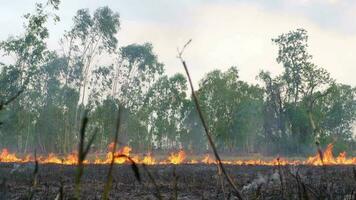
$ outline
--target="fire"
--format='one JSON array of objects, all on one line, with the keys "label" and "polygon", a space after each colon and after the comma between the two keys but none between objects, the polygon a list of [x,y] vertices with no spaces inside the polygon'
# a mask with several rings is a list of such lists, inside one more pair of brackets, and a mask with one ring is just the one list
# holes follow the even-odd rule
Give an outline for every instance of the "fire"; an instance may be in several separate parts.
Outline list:
[{"label": "fire", "polygon": [[40,163],[51,163],[60,164],[62,163],[62,159],[61,159],[54,154],[55,153],[51,153],[46,157],[40,157],[39,160]]},{"label": "fire", "polygon": [[333,155],[333,145],[331,144],[330,143],[322,154],[322,159],[321,159],[319,154],[316,155],[307,159],[306,164],[313,165],[329,165],[348,164],[356,164],[356,157],[351,158],[347,158],[346,156],[346,152],[342,152],[335,158]]},{"label": "fire", "polygon": [[21,162],[23,161],[14,154],[9,153],[8,149],[3,149],[0,155],[0,162]]},{"label": "fire", "polygon": [[[132,148],[128,146],[123,146],[114,152],[114,154],[112,152],[113,148],[113,144],[108,145],[108,152],[103,156],[96,155],[96,159],[83,160],[84,164],[110,164],[114,156],[114,164],[123,164],[132,162],[126,157],[120,157],[120,155],[129,156],[135,163],[140,164],[152,165],[159,164],[180,164],[184,163],[189,164],[216,164],[215,158],[208,154],[201,159],[197,159],[196,155],[194,159],[188,160],[186,152],[183,149],[177,152],[173,152],[165,159],[157,160],[150,152],[142,156],[138,154],[132,154]],[[280,158],[269,160],[254,159],[248,160],[233,159],[227,160],[222,160],[222,163],[230,165],[267,165],[271,166],[282,165],[313,165],[317,166],[326,165],[356,165],[356,157],[347,157],[346,152],[342,152],[335,158],[333,154],[333,145],[330,143],[324,151],[313,156],[309,157],[305,160],[289,160]],[[65,156],[61,156],[51,153],[46,156],[40,156],[36,158],[40,164],[52,163],[55,164],[74,165],[78,164],[78,154],[74,152]],[[34,157],[30,155],[19,156],[15,153],[10,153],[8,149],[3,149],[0,153],[0,163],[10,163],[14,162],[19,163],[34,162]]]},{"label": "fire", "polygon": [[145,156],[144,157],[142,161],[142,163],[146,164],[147,165],[152,165],[156,164],[156,159],[150,154],[152,153],[149,153]]},{"label": "fire", "polygon": [[[94,162],[94,164],[108,164],[112,162],[113,156],[114,156],[114,163],[117,164],[122,164],[129,161],[128,160],[128,159],[124,157],[118,157],[121,155],[130,156],[130,152],[132,151],[132,148],[128,146],[125,146],[117,150],[114,154],[112,153],[113,147],[113,143],[109,144],[109,152],[107,152],[106,156],[107,157],[103,160],[97,158]],[[134,161],[136,160],[134,159],[133,159]]]},{"label": "fire", "polygon": [[[124,147],[120,149],[114,154],[115,156],[115,161],[113,161],[117,164],[122,164],[126,162],[127,162],[127,158],[123,157],[118,157],[119,155],[123,155],[130,156],[130,152],[132,151],[132,148],[128,146],[124,146]],[[112,155],[112,153],[107,154],[111,157]]]},{"label": "fire", "polygon": [[193,159],[187,163],[190,164],[198,164],[199,162],[197,160]]},{"label": "fire", "polygon": [[215,163],[215,159],[212,159],[208,153],[204,158],[204,159],[201,160],[202,163],[209,164],[214,164]]},{"label": "fire", "polygon": [[174,164],[179,164],[183,163],[183,162],[186,158],[186,153],[182,150],[181,150],[177,153],[171,153],[169,157],[168,156],[169,163]]},{"label": "fire", "polygon": [[[67,157],[63,159],[63,164],[70,165],[74,165],[78,164],[78,157],[77,153],[70,153]],[[89,162],[86,160],[83,161],[84,164],[88,164]]]}]

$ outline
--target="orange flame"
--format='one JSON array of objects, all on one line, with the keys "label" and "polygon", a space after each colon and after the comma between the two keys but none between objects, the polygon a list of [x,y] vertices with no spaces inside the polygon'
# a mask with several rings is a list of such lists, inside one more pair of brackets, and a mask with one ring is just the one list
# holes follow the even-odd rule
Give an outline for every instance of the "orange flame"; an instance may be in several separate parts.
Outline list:
[{"label": "orange flame", "polygon": [[313,165],[332,165],[351,164],[356,164],[356,157],[351,158],[347,158],[346,156],[346,152],[342,152],[335,158],[333,155],[333,145],[331,144],[330,143],[322,154],[323,159],[321,159],[319,154],[316,155],[307,159],[306,164]]},{"label": "orange flame", "polygon": [[[143,156],[135,155],[131,155],[132,148],[128,146],[124,146],[116,151],[113,156],[112,152],[113,144],[110,144],[108,150],[109,150],[102,159],[97,155],[95,160],[85,160],[84,164],[110,164],[114,155],[114,164],[122,164],[131,162],[126,158],[118,155],[123,155],[130,156],[133,161],[139,164],[153,165],[158,164],[180,164],[184,163],[189,164],[195,164],[199,163],[208,164],[216,164],[216,160],[210,155],[206,155],[201,159],[195,159],[187,160],[187,156],[184,150],[181,150],[177,152],[173,152],[165,159],[158,160],[150,153],[148,153]],[[333,145],[329,144],[323,152],[321,152],[323,160],[319,153],[304,160],[289,160],[281,158],[270,160],[262,160],[258,159],[244,160],[237,159],[233,160],[223,160],[223,164],[236,165],[268,165],[272,166],[279,165],[298,165],[302,164],[307,165],[314,165],[318,166],[323,165],[345,165],[356,164],[356,157],[350,157],[348,158],[345,152],[340,153],[337,157],[334,157],[333,152]],[[39,163],[44,164],[49,163],[70,165],[74,165],[78,164],[78,154],[74,152],[65,156],[61,156],[51,153],[46,156],[39,156],[37,159]],[[7,149],[3,149],[0,153],[0,163],[18,162],[17,163],[33,162],[34,160],[33,156],[29,155],[19,156],[14,153],[10,153]]]},{"label": "orange flame", "polygon": [[97,158],[94,162],[94,164],[107,164],[111,163],[114,155],[114,163],[118,164],[122,164],[126,162],[128,162],[127,158],[123,157],[119,157],[119,155],[131,156],[130,155],[131,150],[132,152],[132,148],[128,146],[125,146],[116,151],[113,156],[112,149],[113,151],[113,143],[109,144],[109,151],[106,155],[106,158],[103,160]]},{"label": "orange flame", "polygon": [[3,149],[0,155],[0,162],[21,162],[23,161],[14,154],[9,153],[8,149]]},{"label": "orange flame", "polygon": [[186,153],[182,150],[181,150],[177,153],[171,153],[169,157],[168,156],[169,163],[174,164],[179,164],[183,163],[183,162],[186,158]]},{"label": "orange flame", "polygon": [[205,158],[201,160],[202,163],[209,164],[214,164],[215,163],[215,159],[210,158],[210,155],[208,154],[204,157]]},{"label": "orange flame", "polygon": [[150,154],[152,153],[149,153],[145,156],[144,157],[142,161],[142,163],[146,164],[147,165],[152,165],[156,164],[156,159]]}]

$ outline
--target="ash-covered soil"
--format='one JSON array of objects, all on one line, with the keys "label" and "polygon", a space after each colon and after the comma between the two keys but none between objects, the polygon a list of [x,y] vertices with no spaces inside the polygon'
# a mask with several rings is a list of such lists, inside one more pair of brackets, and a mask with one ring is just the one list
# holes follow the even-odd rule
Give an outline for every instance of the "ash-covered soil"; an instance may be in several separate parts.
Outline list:
[{"label": "ash-covered soil", "polygon": [[[333,199],[349,200],[356,199],[356,175],[352,166],[329,166],[325,167],[307,166],[255,166],[232,166],[226,165],[227,170],[234,181],[246,199]],[[158,185],[158,188],[163,199],[181,199],[237,199],[228,183],[219,175],[217,167],[213,165],[196,164],[192,165],[184,164],[180,165],[167,165],[147,166]],[[66,166],[46,164],[39,166],[37,186],[33,190],[33,199],[58,199],[61,189],[65,199],[73,199],[75,186],[76,166]],[[142,182],[137,181],[130,165],[115,165],[114,170],[114,178],[112,190],[110,194],[110,199],[157,199],[156,189],[141,166],[139,166]],[[0,164],[0,199],[27,199],[31,191],[34,164],[9,164]],[[82,199],[101,199],[109,165],[86,165],[81,183]]]}]

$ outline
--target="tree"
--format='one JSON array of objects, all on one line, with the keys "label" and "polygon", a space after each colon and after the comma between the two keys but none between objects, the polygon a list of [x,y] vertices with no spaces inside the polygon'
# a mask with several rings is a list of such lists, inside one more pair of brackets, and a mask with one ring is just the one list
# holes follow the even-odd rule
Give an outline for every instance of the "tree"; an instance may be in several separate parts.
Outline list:
[{"label": "tree", "polygon": [[163,64],[159,62],[156,55],[154,54],[152,44],[146,43],[142,45],[136,44],[132,44],[127,46],[121,47],[119,53],[118,57],[118,61],[115,67],[115,75],[113,85],[113,92],[115,97],[119,99],[125,106],[133,111],[138,111],[143,104],[147,92],[149,87],[156,81],[159,76],[163,74]]},{"label": "tree", "polygon": [[[76,16],[73,18],[74,24],[71,30],[67,32],[61,40],[62,52],[67,61],[68,69],[64,77],[66,86],[76,87],[80,92],[80,97],[77,102],[76,117],[76,122],[78,122],[78,115],[85,106],[87,101],[86,100],[87,96],[88,84],[92,75],[98,56],[109,55],[116,51],[118,41],[116,35],[120,27],[119,14],[106,7],[97,8],[92,16],[87,8],[78,10]],[[98,75],[97,70],[96,71],[96,75]]]},{"label": "tree", "polygon": [[[106,150],[107,145],[112,142],[111,138],[112,134],[115,130],[117,119],[112,116],[116,116],[118,112],[118,108],[119,102],[116,100],[112,98],[108,97],[102,101],[97,104],[90,114],[90,118],[92,119],[91,124],[97,128],[97,138],[93,146],[94,149],[101,151]],[[123,118],[124,120],[124,116],[122,116]]]},{"label": "tree", "polygon": [[315,108],[316,112],[315,117],[321,133],[320,138],[321,143],[325,145],[332,142],[336,143],[335,148],[340,151],[344,150],[348,150],[352,147],[348,144],[355,139],[352,130],[355,122],[356,116],[356,89],[348,85],[340,84],[333,84],[328,89],[328,93],[319,101],[315,103]]},{"label": "tree", "polygon": [[204,129],[198,114],[196,111],[196,108],[192,99],[186,99],[183,104],[182,113],[184,113],[183,124],[183,130],[181,134],[180,135],[180,140],[184,149],[185,149],[196,152],[206,152],[209,148],[207,139],[204,134]]},{"label": "tree", "polygon": [[277,44],[279,48],[278,53],[277,62],[283,64],[284,69],[283,78],[286,82],[288,87],[287,95],[288,99],[288,102],[292,102],[297,103],[299,99],[299,95],[300,89],[302,82],[302,71],[311,64],[309,60],[313,57],[307,53],[307,42],[308,40],[307,31],[303,29],[297,29],[296,31],[292,31],[286,34],[281,35],[275,39],[272,39],[273,42]]},{"label": "tree", "polygon": [[147,141],[157,144],[158,148],[170,148],[181,145],[178,142],[183,126],[183,121],[184,113],[182,112],[183,106],[186,96],[187,85],[187,81],[182,74],[176,74],[171,77],[163,76],[158,79],[149,89],[146,99],[145,103],[143,106],[144,112],[146,112],[148,116],[148,125],[149,129]]},{"label": "tree", "polygon": [[261,116],[263,97],[263,90],[257,86],[251,85],[239,80],[238,72],[235,67],[231,67],[225,72],[221,72],[220,70],[216,70],[207,74],[200,83],[200,88],[198,91],[198,95],[201,102],[204,113],[210,113],[206,116],[210,128],[216,139],[218,146],[231,150],[239,146],[243,150],[247,151],[252,150],[246,144],[260,132],[261,122],[257,117]]},{"label": "tree", "polygon": [[[163,64],[159,62],[156,55],[154,54],[152,45],[148,43],[141,45],[137,44],[133,44],[119,48],[117,61],[114,65],[99,67],[93,71],[90,83],[91,92],[89,94],[89,106],[93,111],[97,117],[99,111],[102,118],[104,114],[101,110],[108,106],[113,108],[112,104],[116,104],[116,107],[120,105],[123,111],[122,122],[122,128],[119,140],[122,143],[129,143],[133,146],[141,149],[148,146],[152,146],[152,142],[148,134],[149,125],[148,118],[153,105],[147,103],[153,98],[158,98],[149,94],[150,88],[154,86],[163,73]],[[111,128],[113,126],[106,124]],[[102,123],[100,119],[98,122]],[[105,140],[106,134],[103,138]]]},{"label": "tree", "polygon": [[89,84],[89,89],[92,89],[91,90],[88,97],[89,101],[88,102],[88,108],[91,109],[95,109],[95,106],[99,106],[100,102],[108,98],[110,99],[112,98],[111,94],[111,90],[113,83],[113,65],[109,65],[111,66],[101,66],[96,68],[98,69],[93,70],[91,78]]},{"label": "tree", "polygon": [[[261,80],[265,83],[265,87],[267,96],[265,110],[268,114],[265,120],[265,131],[272,140],[281,142],[294,149],[299,152],[303,149],[308,149],[303,147],[312,145],[314,140],[320,136],[318,125],[314,118],[315,112],[317,112],[314,107],[317,102],[322,100],[323,95],[324,97],[330,91],[325,89],[335,82],[330,76],[330,74],[325,70],[312,63],[312,56],[307,52],[308,40],[307,32],[303,29],[298,29],[282,35],[271,41],[277,44],[279,49],[278,53],[277,62],[282,64],[284,69],[283,73],[275,78],[272,78],[268,72],[261,72],[259,76]],[[278,124],[276,127],[273,123]],[[288,144],[293,143],[293,146]],[[294,139],[297,143],[293,142]]]},{"label": "tree", "polygon": [[116,49],[118,41],[117,40],[116,35],[120,27],[119,14],[114,12],[108,7],[97,8],[92,17],[90,14],[88,9],[82,9],[78,10],[76,15],[73,19],[74,23],[73,28],[65,34],[61,42],[64,56],[67,60],[69,66],[73,68],[72,71],[79,71],[80,74],[76,84],[79,84],[83,90],[80,104],[84,102],[86,86],[94,62],[97,56],[107,53],[114,53]]},{"label": "tree", "polygon": [[[9,110],[7,116],[15,122],[15,127],[7,126],[9,128],[15,128],[5,131],[8,133],[13,133],[8,136],[15,138],[18,150],[27,150],[26,145],[28,141],[28,134],[20,134],[23,133],[30,133],[33,128],[33,122],[38,116],[37,108],[40,104],[38,92],[42,90],[39,79],[41,79],[40,75],[41,67],[47,63],[53,54],[47,49],[45,40],[49,37],[48,31],[46,24],[48,20],[53,14],[47,10],[49,5],[57,9],[59,1],[51,1],[45,6],[41,4],[36,4],[36,8],[34,14],[26,14],[24,18],[28,21],[24,24],[25,30],[25,34],[15,37],[10,37],[8,40],[0,42],[0,49],[4,52],[6,56],[10,56],[15,58],[14,62],[6,65],[2,67],[0,82],[3,82],[0,87],[1,100],[13,95],[19,91],[23,91],[20,99],[16,100]],[[41,145],[41,134],[35,134],[39,145]],[[59,18],[54,14],[54,20],[58,22]]]}]

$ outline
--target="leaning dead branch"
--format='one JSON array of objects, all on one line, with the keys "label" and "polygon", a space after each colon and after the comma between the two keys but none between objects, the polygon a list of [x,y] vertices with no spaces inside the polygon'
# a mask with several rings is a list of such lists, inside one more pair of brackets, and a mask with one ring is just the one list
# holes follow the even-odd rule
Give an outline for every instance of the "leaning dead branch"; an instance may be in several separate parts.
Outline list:
[{"label": "leaning dead branch", "polygon": [[4,107],[8,105],[19,97],[25,90],[30,80],[30,76],[28,76],[25,80],[22,86],[16,93],[17,94],[15,94],[7,100],[6,101],[0,100],[0,112],[3,108],[4,110]]},{"label": "leaning dead branch", "polygon": [[[22,89],[18,91],[15,95],[11,97],[7,100],[3,102],[4,101],[0,101],[0,111],[6,106],[16,99],[17,99],[20,94],[25,90]],[[4,123],[0,122],[0,126],[1,125]]]},{"label": "leaning dead branch", "polygon": [[23,91],[22,89],[20,90],[13,96],[8,99],[9,100],[3,101],[5,102],[0,101],[0,110],[1,110],[6,106],[16,99]]},{"label": "leaning dead branch", "polygon": [[222,172],[226,178],[228,182],[232,187],[237,197],[241,200],[243,199],[243,198],[240,192],[237,187],[233,182],[232,178],[228,175],[224,166],[218,153],[210,132],[202,112],[197,96],[194,89],[190,74],[187,66],[185,61],[182,56],[184,51],[189,44],[190,44],[192,40],[190,39],[183,47],[181,50],[178,50],[178,57],[180,60],[184,68],[189,82],[192,95],[195,105],[197,111],[200,119],[204,128],[209,143],[213,151],[215,157],[219,166],[220,167]]}]

